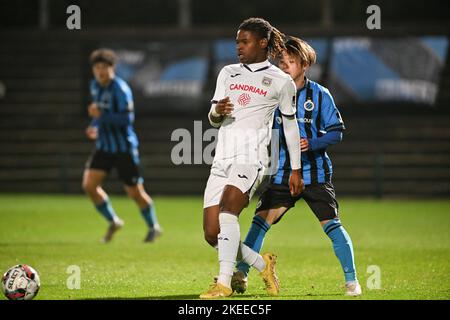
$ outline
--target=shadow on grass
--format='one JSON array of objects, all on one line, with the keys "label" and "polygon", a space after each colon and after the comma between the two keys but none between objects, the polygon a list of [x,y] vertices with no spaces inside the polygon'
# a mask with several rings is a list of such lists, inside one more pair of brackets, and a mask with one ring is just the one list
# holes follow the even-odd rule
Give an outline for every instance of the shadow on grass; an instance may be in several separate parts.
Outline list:
[{"label": "shadow on grass", "polygon": [[82,300],[192,300],[199,299],[199,295],[168,295],[164,296],[158,296],[136,297],[105,297],[93,298],[79,299]]},{"label": "shadow on grass", "polygon": [[[284,295],[275,297],[266,295],[257,296],[253,295],[235,295],[225,299],[218,299],[221,300],[260,300],[287,300],[302,300],[307,298],[322,297],[344,297],[340,294],[305,294],[303,295]],[[198,297],[200,296],[196,294],[194,295],[170,295],[158,296],[136,297],[104,297],[94,298],[78,299],[81,300],[190,300],[211,301],[209,300],[203,300]],[[214,300],[219,300],[217,299],[211,299]]]}]

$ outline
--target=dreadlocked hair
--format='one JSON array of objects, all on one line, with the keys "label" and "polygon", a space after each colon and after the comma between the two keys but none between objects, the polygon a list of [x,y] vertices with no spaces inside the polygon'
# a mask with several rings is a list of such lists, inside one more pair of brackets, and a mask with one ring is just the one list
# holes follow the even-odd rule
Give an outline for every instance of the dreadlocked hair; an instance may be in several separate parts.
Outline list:
[{"label": "dreadlocked hair", "polygon": [[284,43],[284,34],[274,27],[267,21],[261,18],[249,18],[242,22],[239,27],[238,30],[250,31],[258,35],[262,39],[268,39],[268,52],[269,58],[274,59],[276,58],[286,49]]}]

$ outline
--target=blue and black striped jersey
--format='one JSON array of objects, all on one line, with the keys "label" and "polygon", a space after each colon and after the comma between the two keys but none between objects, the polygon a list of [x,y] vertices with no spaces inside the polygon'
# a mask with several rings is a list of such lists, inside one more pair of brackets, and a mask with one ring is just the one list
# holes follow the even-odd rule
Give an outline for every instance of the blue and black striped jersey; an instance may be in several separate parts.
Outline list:
[{"label": "blue and black striped jersey", "polygon": [[[331,131],[343,131],[345,127],[341,116],[328,89],[306,78],[305,86],[297,91],[297,111],[296,115],[300,131],[300,137],[309,139],[307,140],[318,138]],[[332,163],[325,149],[318,149],[320,150],[302,152],[301,156],[303,177],[305,185],[316,183],[323,183],[331,181],[332,173]],[[279,153],[278,169],[276,174],[272,176],[271,181],[275,184],[288,184],[290,173],[290,162],[283,130],[281,112],[277,109],[275,113],[273,128],[280,130]]]},{"label": "blue and black striped jersey", "polygon": [[96,141],[96,149],[110,153],[118,153],[131,152],[138,147],[138,139],[133,127],[134,119],[134,113],[133,98],[131,90],[127,83],[123,80],[116,76],[107,87],[102,87],[95,79],[91,81],[90,90],[92,101],[98,105],[102,112],[101,117],[92,121],[91,125],[98,127],[98,137]]}]

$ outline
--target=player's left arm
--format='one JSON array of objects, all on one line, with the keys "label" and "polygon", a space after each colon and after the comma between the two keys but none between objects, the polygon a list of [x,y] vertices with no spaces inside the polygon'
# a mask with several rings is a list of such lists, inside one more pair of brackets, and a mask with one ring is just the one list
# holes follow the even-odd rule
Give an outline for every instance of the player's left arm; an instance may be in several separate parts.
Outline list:
[{"label": "player's left arm", "polygon": [[326,133],[318,138],[306,139],[302,139],[301,143],[302,151],[310,150],[313,151],[324,149],[330,146],[338,143],[342,141],[343,135],[343,131],[345,130],[345,126],[343,120],[337,107],[336,106],[332,97],[328,90],[322,91],[323,98],[321,110],[321,123],[324,127],[319,129]]}]

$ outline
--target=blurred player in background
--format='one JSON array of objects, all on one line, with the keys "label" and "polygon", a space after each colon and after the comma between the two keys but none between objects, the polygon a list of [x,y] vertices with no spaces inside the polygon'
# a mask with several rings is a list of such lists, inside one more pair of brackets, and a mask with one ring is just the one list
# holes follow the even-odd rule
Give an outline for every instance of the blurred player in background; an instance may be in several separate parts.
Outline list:
[{"label": "blurred player in background", "polygon": [[265,282],[267,291],[271,295],[278,295],[279,286],[275,271],[276,256],[269,253],[262,256],[240,242],[240,233],[238,216],[248,203],[264,175],[268,160],[267,148],[270,142],[274,112],[278,105],[282,116],[286,143],[292,170],[287,178],[289,191],[294,197],[304,189],[300,173],[300,139],[298,126],[295,114],[295,86],[291,77],[269,62],[268,57],[278,56],[284,48],[282,34],[268,22],[260,18],[249,18],[239,25],[236,40],[237,53],[240,63],[226,66],[219,73],[210,112],[208,116],[212,125],[216,127],[220,126],[215,156],[204,194],[204,234],[207,242],[218,249],[220,270],[218,278],[208,291],[199,296],[204,299],[231,296],[231,280],[236,263],[238,252],[243,260],[257,269]]},{"label": "blurred player in background", "polygon": [[117,215],[112,206],[108,196],[102,187],[102,183],[113,167],[117,169],[119,177],[123,182],[127,195],[136,202],[149,229],[144,241],[151,242],[162,233],[157,220],[154,203],[144,189],[143,182],[139,167],[138,139],[133,127],[134,119],[134,110],[132,93],[130,88],[126,82],[115,75],[115,67],[117,58],[114,52],[108,49],[97,49],[90,54],[90,61],[94,78],[90,85],[90,91],[92,98],[92,102],[88,107],[88,114],[93,119],[86,131],[88,138],[96,141],[95,150],[87,162],[83,177],[83,188],[93,202],[96,208],[110,224],[103,240],[106,243],[110,241],[117,230],[125,224]]},{"label": "blurred player in background", "polygon": [[[282,124],[284,120],[281,116],[280,110],[276,110],[274,128],[281,130],[279,160],[277,173],[271,177],[269,186],[260,197],[252,224],[245,240],[244,244],[256,251],[260,251],[266,233],[272,224],[276,224],[290,208],[294,207],[296,202],[303,198],[316,216],[327,236],[331,239],[334,251],[343,269],[346,283],[346,295],[357,296],[361,294],[361,289],[356,276],[352,240],[342,225],[338,213],[338,204],[336,200],[334,187],[331,182],[332,172],[332,164],[326,152],[326,148],[341,141],[344,124],[339,112],[328,89],[306,78],[304,73],[316,60],[316,54],[313,48],[303,40],[290,36],[285,43],[286,49],[281,56],[279,66],[284,72],[289,73],[295,82],[297,89],[297,115],[300,125],[303,177],[306,188],[300,196],[292,196],[289,190],[288,179],[291,171]],[[233,289],[243,294],[247,287],[247,278],[249,267],[245,262],[238,262],[238,271],[233,274]]]}]

